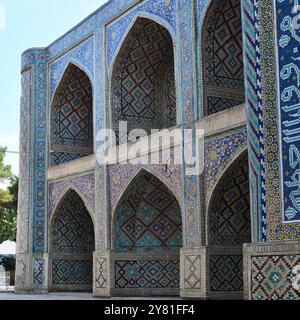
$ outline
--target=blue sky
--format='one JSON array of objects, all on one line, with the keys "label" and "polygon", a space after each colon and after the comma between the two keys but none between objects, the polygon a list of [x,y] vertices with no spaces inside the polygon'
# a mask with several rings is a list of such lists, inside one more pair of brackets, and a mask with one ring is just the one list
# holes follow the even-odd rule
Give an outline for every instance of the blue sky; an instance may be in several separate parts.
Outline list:
[{"label": "blue sky", "polygon": [[[20,93],[21,82],[20,71],[20,58],[23,51],[31,47],[40,47],[47,46],[57,38],[62,35],[107,1],[105,0],[0,0],[0,18],[4,10],[5,12],[5,26],[4,30],[0,20],[0,145],[7,146],[10,151],[18,151],[19,147],[19,125]],[[6,159],[6,163],[12,165],[14,174],[18,174],[18,155],[7,155]]]}]

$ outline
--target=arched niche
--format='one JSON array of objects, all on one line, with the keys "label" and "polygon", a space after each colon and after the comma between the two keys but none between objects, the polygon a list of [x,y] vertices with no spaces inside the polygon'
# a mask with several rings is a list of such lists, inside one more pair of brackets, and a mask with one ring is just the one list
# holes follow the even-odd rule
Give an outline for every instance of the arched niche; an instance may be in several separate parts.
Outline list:
[{"label": "arched niche", "polygon": [[209,225],[208,242],[209,245],[228,245],[233,246],[251,242],[251,227],[250,206],[249,183],[249,175],[248,152],[244,151],[228,168],[218,182],[211,197],[208,212],[208,227]]},{"label": "arched niche", "polygon": [[68,191],[60,202],[51,220],[50,229],[50,248],[51,266],[52,282],[51,286],[52,291],[73,291],[92,290],[93,274],[92,268],[93,264],[93,253],[95,249],[95,235],[93,222],[89,212],[80,196],[73,190]]},{"label": "arched niche", "polygon": [[93,146],[94,142],[93,135],[93,91],[91,82],[86,73],[74,64],[71,63],[67,68],[56,91],[52,104],[51,113],[51,147],[50,162],[52,166],[63,164],[71,161],[77,159],[93,154]]},{"label": "arched niche", "polygon": [[123,195],[114,213],[112,221],[112,239],[114,251],[117,258],[114,264],[115,272],[115,288],[121,291],[125,289],[137,290],[135,294],[151,294],[151,290],[160,290],[159,293],[163,295],[170,294],[179,295],[180,279],[180,249],[182,246],[182,219],[180,207],[176,198],[160,179],[143,169],[132,181]]},{"label": "arched niche", "polygon": [[203,115],[208,116],[245,103],[244,69],[243,62],[243,46],[242,31],[241,0],[213,0],[207,11],[202,29],[202,37],[201,41],[202,53],[202,73],[203,95]]},{"label": "arched niche", "polygon": [[119,134],[118,130],[120,121],[127,121],[128,125],[128,131],[135,129],[144,129],[149,135],[152,129],[160,129],[173,127],[177,125],[175,72],[174,63],[174,51],[172,38],[170,33],[165,27],[154,21],[146,18],[137,18],[120,49],[113,66],[111,86],[111,99],[112,107],[111,116],[112,126],[119,139]]},{"label": "arched niche", "polygon": [[228,295],[228,297],[238,297],[242,298],[243,294],[243,244],[251,243],[251,220],[250,209],[249,186],[249,175],[248,152],[244,151],[227,169],[216,185],[209,202],[207,222],[208,228],[208,245],[211,253],[209,257],[209,271],[210,291],[216,294],[222,294],[224,298]]}]

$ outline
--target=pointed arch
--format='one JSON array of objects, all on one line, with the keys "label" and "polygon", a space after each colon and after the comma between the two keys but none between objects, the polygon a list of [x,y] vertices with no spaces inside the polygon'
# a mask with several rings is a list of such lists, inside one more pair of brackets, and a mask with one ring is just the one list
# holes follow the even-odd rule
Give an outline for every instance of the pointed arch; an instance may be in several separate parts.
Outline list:
[{"label": "pointed arch", "polygon": [[201,45],[202,51],[200,54],[202,63],[203,101],[203,115],[207,116],[245,103],[244,69],[243,64],[243,46],[242,31],[241,0],[211,0],[206,11],[201,30]]},{"label": "pointed arch", "polygon": [[250,202],[249,168],[248,159],[248,152],[245,150],[231,162],[219,180],[214,189],[208,205],[207,220],[207,244],[211,251],[209,258],[209,271],[210,286],[209,290],[218,297],[231,297],[237,299],[241,299],[243,295],[243,245],[251,242],[251,225]]},{"label": "pointed arch", "polygon": [[182,245],[182,218],[179,204],[172,192],[161,180],[145,170],[141,170],[130,183],[118,204],[114,215],[111,222],[112,235],[111,239],[114,252],[113,263],[114,272],[115,276],[114,280],[115,292],[122,295],[124,293],[130,291],[135,295],[152,295],[156,293],[162,295],[178,295],[180,286],[180,249]]},{"label": "pointed arch", "polygon": [[242,144],[244,145],[242,145],[234,151],[234,153],[230,155],[228,159],[225,160],[223,165],[222,167],[217,174],[213,184],[211,188],[208,189],[209,194],[207,203],[209,203],[213,193],[219,182],[222,178],[224,174],[231,165],[240,157],[245,153],[248,153],[248,145]]},{"label": "pointed arch", "polygon": [[92,154],[94,149],[93,102],[93,89],[91,80],[87,73],[75,62],[71,62],[66,68],[64,73],[56,90],[51,106],[50,117],[51,121],[50,136],[50,162],[52,166],[62,164]]},{"label": "pointed arch", "polygon": [[59,77],[57,81],[57,84],[51,97],[50,101],[50,105],[52,105],[54,99],[62,81],[69,67],[73,66],[72,65],[76,67],[86,74],[87,78],[88,77],[92,87],[92,92],[94,92],[94,83],[93,78],[94,78],[92,74],[89,70],[83,63],[76,59],[77,58],[71,57],[68,62],[60,73]]},{"label": "pointed arch", "polygon": [[84,194],[74,185],[72,183],[72,185],[67,187],[62,194],[60,198],[55,205],[52,210],[52,214],[50,217],[49,224],[51,225],[53,217],[55,213],[62,204],[63,201],[66,196],[67,198],[68,193],[72,192],[73,191],[78,194],[78,195],[81,199],[89,213],[89,214],[95,226],[95,215],[94,211],[91,206],[89,202],[86,198]]},{"label": "pointed arch", "polygon": [[[182,246],[182,218],[180,204],[176,197],[169,187],[159,178],[142,167],[135,175],[128,184],[117,205],[112,217],[112,245],[116,250],[121,249],[116,243],[116,239],[121,239],[119,232],[122,232],[121,229],[117,230],[116,228],[122,228],[120,220],[118,221],[120,215],[123,215],[127,207],[128,211],[124,216],[120,217],[124,222],[133,226],[131,222],[136,219],[149,228],[162,216],[167,218],[173,231],[178,233],[172,235],[174,242],[170,241],[170,247],[176,247],[176,243],[178,248]],[[159,243],[159,236],[154,234],[156,245],[151,246],[148,242],[148,250],[157,247],[157,243],[162,247],[167,247],[165,239],[161,239]],[[140,241],[140,243],[145,243],[141,240],[137,240],[133,247]],[[143,236],[147,233],[144,229]],[[158,206],[154,201],[158,201]],[[129,218],[130,214],[133,219]],[[171,217],[167,217],[170,213]],[[141,250],[143,250],[143,246],[141,246]],[[133,238],[130,240],[134,242]],[[144,218],[147,222],[143,221]],[[126,215],[128,213],[128,218]],[[137,217],[136,215],[141,215]],[[129,247],[127,249],[131,250]]]},{"label": "pointed arch", "polygon": [[[93,232],[93,238],[95,237],[94,224],[94,220],[93,216],[90,211],[86,205],[83,197],[81,197],[79,193],[72,188],[69,188],[62,197],[53,214],[50,221],[50,242],[48,243],[52,243],[51,239],[51,235],[53,227],[53,226],[57,221],[54,220],[60,217],[57,216],[59,216],[66,211],[68,211],[68,213],[71,213],[73,218],[77,219],[76,214],[76,213],[80,213],[80,210],[82,210],[84,215],[84,220],[89,221],[90,219],[89,225],[92,226]],[[70,210],[74,210],[74,213],[70,212]]]},{"label": "pointed arch", "polygon": [[[155,15],[145,12],[140,11],[133,17],[124,34],[114,53],[110,63],[109,66],[109,71],[110,79],[112,78],[113,68],[114,65],[116,61],[120,55],[122,47],[125,42],[138,19],[146,19],[151,20],[155,22],[165,28],[170,34],[172,38],[173,46],[175,49],[176,47],[176,35],[171,25],[165,20]],[[174,50],[174,56],[176,56],[176,52]]]},{"label": "pointed arch", "polygon": [[118,204],[122,198],[129,186],[136,177],[143,172],[143,171],[152,175],[158,179],[161,180],[175,197],[178,202],[181,209],[181,212],[183,212],[183,202],[181,198],[179,196],[177,191],[171,183],[166,177],[161,175],[158,171],[151,166],[141,166],[135,171],[127,182],[121,190],[115,202],[116,204],[112,208],[112,216],[114,216]]},{"label": "pointed arch", "polygon": [[228,245],[233,246],[251,242],[251,224],[249,190],[249,175],[248,152],[246,148],[229,164],[215,185],[208,202],[206,221],[208,233],[207,234],[207,241],[208,245]]},{"label": "pointed arch", "polygon": [[92,290],[93,272],[93,253],[95,249],[95,232],[93,219],[79,194],[70,188],[64,195],[56,209],[51,220],[49,232],[50,246],[49,250],[50,254],[51,268],[50,272],[51,276],[51,283],[50,287],[52,291],[73,291]]},{"label": "pointed arch", "polygon": [[118,52],[114,58],[114,62],[111,68],[110,94],[111,104],[110,121],[113,129],[117,131],[119,121],[128,121],[128,130],[136,128],[143,129],[149,134],[152,129],[160,129],[177,125],[177,101],[175,66],[175,51],[172,36],[168,29],[148,17],[146,19],[141,15],[136,17]]}]

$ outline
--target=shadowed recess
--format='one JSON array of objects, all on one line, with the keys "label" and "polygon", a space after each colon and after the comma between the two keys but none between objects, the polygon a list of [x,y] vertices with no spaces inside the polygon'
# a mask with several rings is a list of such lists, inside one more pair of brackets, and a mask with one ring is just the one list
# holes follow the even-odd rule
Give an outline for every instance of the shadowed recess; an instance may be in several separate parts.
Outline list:
[{"label": "shadowed recess", "polygon": [[244,78],[243,55],[242,27],[241,10],[241,5],[240,0],[214,0],[207,12],[204,23],[202,34],[202,46],[203,50],[202,54],[203,68],[204,92],[204,115],[207,116],[233,107],[241,104],[245,102],[244,91]]},{"label": "shadowed recess", "polygon": [[73,64],[70,64],[64,74],[53,101],[51,120],[51,163],[53,166],[68,162],[89,155],[93,153],[93,96],[91,83],[87,75],[80,69]]},{"label": "shadowed recess", "polygon": [[130,31],[122,46],[114,66],[112,82],[112,101],[113,105],[112,118],[113,127],[117,129],[119,121],[128,121],[129,128],[140,128],[146,130],[149,134],[151,129],[159,129],[176,126],[176,96],[174,66],[174,61],[173,44],[171,36],[168,30],[154,21],[143,18],[138,19]]}]

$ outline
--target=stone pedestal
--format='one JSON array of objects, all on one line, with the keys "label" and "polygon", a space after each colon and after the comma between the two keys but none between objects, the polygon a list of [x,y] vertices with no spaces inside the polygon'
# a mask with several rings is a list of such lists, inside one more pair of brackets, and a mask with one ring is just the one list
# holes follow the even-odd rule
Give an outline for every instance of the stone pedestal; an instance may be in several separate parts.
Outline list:
[{"label": "stone pedestal", "polygon": [[94,281],[93,290],[94,296],[100,296],[104,297],[109,296],[121,296],[128,297],[143,296],[147,297],[154,296],[179,296],[180,292],[179,284],[180,274],[180,264],[178,252],[169,251],[165,253],[145,252],[138,253],[136,252],[124,252],[106,251],[94,253]]},{"label": "stone pedestal", "polygon": [[206,249],[206,256],[207,270],[206,277],[207,299],[220,299],[224,300],[228,299],[233,300],[239,300],[243,299],[243,251],[242,246],[208,246]]},{"label": "stone pedestal", "polygon": [[180,267],[181,273],[180,277],[181,279],[180,292],[180,296],[186,298],[205,298],[206,296],[206,247],[197,247],[199,248],[187,249],[181,249],[180,262]]},{"label": "stone pedestal", "polygon": [[16,257],[15,287],[15,293],[48,293],[49,265],[49,258],[47,254],[41,255],[24,255],[18,254]]},{"label": "stone pedestal", "polygon": [[94,252],[93,257],[93,292],[94,296],[104,297],[108,297],[111,296],[111,275],[110,266],[111,256],[110,251],[103,251],[99,252]]},{"label": "stone pedestal", "polygon": [[215,299],[243,299],[243,262],[242,247],[208,246],[191,249],[182,249],[181,254],[181,297],[190,298]]},{"label": "stone pedestal", "polygon": [[272,242],[244,245],[244,298],[247,300],[300,300],[300,241],[279,241],[277,242]]},{"label": "stone pedestal", "polygon": [[32,269],[30,261],[32,261],[32,257],[30,255],[24,254],[17,254],[16,257],[16,263],[15,284],[15,292],[18,293],[23,293],[32,292],[33,288],[32,287],[32,279],[31,275]]}]

